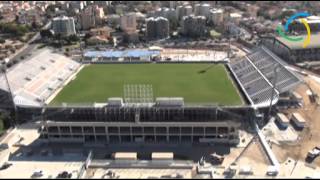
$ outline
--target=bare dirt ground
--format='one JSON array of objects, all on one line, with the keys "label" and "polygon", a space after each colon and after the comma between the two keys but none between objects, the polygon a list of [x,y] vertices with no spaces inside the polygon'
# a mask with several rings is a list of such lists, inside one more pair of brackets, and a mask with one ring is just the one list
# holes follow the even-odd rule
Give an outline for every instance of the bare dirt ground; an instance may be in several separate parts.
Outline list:
[{"label": "bare dirt ground", "polygon": [[[289,145],[285,144],[279,145],[273,144],[272,149],[275,154],[280,162],[281,163],[285,162],[288,157],[298,160],[305,161],[306,156],[309,150],[315,147],[320,145],[319,138],[320,140],[320,106],[315,103],[311,103],[309,98],[306,92],[309,89],[307,85],[303,84],[296,88],[296,92],[300,94],[303,97],[304,103],[303,107],[299,109],[289,109],[284,112],[290,115],[294,112],[298,112],[304,117],[306,121],[306,125],[302,132],[299,132],[299,139],[296,145]],[[320,95],[320,84],[316,82],[316,81],[309,77],[304,77],[305,82],[311,87],[314,92]],[[312,164],[320,166],[320,158],[316,158]]]}]

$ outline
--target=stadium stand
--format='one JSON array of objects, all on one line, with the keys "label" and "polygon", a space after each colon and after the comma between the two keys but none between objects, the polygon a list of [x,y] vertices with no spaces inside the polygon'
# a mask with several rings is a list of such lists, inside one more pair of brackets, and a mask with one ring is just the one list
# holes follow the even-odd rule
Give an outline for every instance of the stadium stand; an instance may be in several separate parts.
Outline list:
[{"label": "stadium stand", "polygon": [[[249,100],[253,106],[260,107],[264,107],[269,106],[273,89],[273,84],[275,84],[275,91],[273,99],[273,105],[277,102],[280,94],[289,90],[293,88],[302,81],[293,73],[284,67],[285,62],[278,57],[269,50],[263,46],[256,49],[251,53],[244,57],[239,60],[232,60],[228,65],[231,71],[234,75],[240,86]],[[275,67],[277,70],[277,75],[276,82],[274,82],[275,74]]]},{"label": "stadium stand", "polygon": [[[242,116],[249,112],[251,107],[227,107],[223,108],[211,107],[161,107],[157,106],[147,107],[133,107],[129,106],[113,107],[106,106],[102,107],[87,106],[87,107],[64,106],[56,107],[26,107],[18,106],[17,110],[20,118],[20,123],[31,121],[41,121],[44,123],[41,129],[41,139],[52,141],[67,141],[108,143],[147,142],[155,143],[159,142],[164,143],[178,142],[185,143],[204,143],[213,142],[218,143],[239,144],[239,139],[238,130],[243,119],[247,119]],[[241,117],[235,117],[233,113],[241,115]]]},{"label": "stadium stand", "polygon": [[[49,49],[46,49],[36,54],[34,57],[32,57],[28,60],[21,62],[7,71],[7,76],[9,81],[10,87],[12,91],[14,96],[14,100],[17,105],[26,105],[39,106],[57,89],[63,84],[65,80],[69,78],[73,73],[75,73],[80,66],[80,64],[62,55],[54,53]],[[6,90],[6,84],[3,75],[0,75],[0,89],[7,91]]]},{"label": "stadium stand", "polygon": [[150,60],[151,57],[154,56],[160,55],[160,51],[154,50],[139,49],[135,49],[133,50],[129,50],[119,51],[115,50],[97,51],[88,51],[84,53],[84,56],[85,60],[89,60],[90,61],[94,58],[98,58],[102,61],[119,60],[120,58],[124,58],[126,60],[135,59],[139,60],[138,59]]},{"label": "stadium stand", "polygon": [[[40,107],[27,107],[19,106],[18,110],[20,117],[27,121],[32,120],[37,121],[43,118],[51,121],[64,122],[136,122],[137,119],[136,115],[139,114],[139,122],[211,122],[235,119],[231,114],[215,107],[167,107],[159,107],[155,106],[151,107],[136,107],[136,108],[121,106],[123,107],[95,107],[91,106],[83,107],[46,107],[44,110]],[[246,111],[248,107],[238,107],[240,108],[224,107],[229,111],[241,114]]]}]

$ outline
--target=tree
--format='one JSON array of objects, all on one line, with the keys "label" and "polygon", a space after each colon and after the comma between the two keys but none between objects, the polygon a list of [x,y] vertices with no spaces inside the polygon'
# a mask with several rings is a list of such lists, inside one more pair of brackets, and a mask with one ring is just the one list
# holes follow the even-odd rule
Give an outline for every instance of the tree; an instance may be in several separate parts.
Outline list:
[{"label": "tree", "polygon": [[72,36],[71,34],[68,38],[68,40],[72,42],[76,42],[80,40],[78,36],[74,34]]},{"label": "tree", "polygon": [[85,40],[89,39],[92,35],[90,33],[86,33],[84,37]]},{"label": "tree", "polygon": [[5,42],[5,39],[2,39],[1,37],[0,42],[2,44],[6,43]]},{"label": "tree", "polygon": [[34,21],[33,21],[31,25],[32,29],[36,30],[41,27],[40,26],[40,25]]},{"label": "tree", "polygon": [[53,36],[53,34],[51,30],[45,29],[46,30],[41,30],[40,33],[41,37],[44,38],[52,38]]}]

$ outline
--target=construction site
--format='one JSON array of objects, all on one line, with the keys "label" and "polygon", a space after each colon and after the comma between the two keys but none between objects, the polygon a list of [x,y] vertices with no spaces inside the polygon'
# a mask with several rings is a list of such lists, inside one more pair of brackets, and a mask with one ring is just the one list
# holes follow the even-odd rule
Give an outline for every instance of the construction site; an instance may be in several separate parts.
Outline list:
[{"label": "construction site", "polygon": [[[13,86],[15,94],[21,96],[17,101],[10,93],[10,88],[5,89],[5,82],[2,86],[1,94],[6,103],[0,107],[10,110],[9,104],[13,104],[16,121],[15,127],[7,131],[1,140],[1,178],[9,178],[13,171],[19,171],[22,177],[35,177],[54,178],[59,177],[84,178],[228,178],[295,177],[306,178],[306,171],[310,178],[318,177],[320,162],[317,139],[320,126],[317,122],[318,112],[319,77],[315,74],[290,66],[266,48],[260,46],[245,56],[228,59],[225,66],[229,76],[243,100],[243,105],[226,105],[202,103],[197,104],[185,102],[183,97],[154,97],[152,86],[126,84],[123,97],[111,97],[105,102],[82,104],[63,103],[59,105],[47,106],[44,102],[49,103],[61,89],[76,77],[77,69],[70,72],[63,83],[50,92],[50,96],[35,104],[30,102],[37,102],[34,97],[24,98],[24,94],[19,93],[24,86]],[[10,73],[0,76],[9,83],[17,81]],[[47,68],[38,67],[45,73]],[[34,79],[28,80],[32,82],[37,80],[36,74]],[[31,160],[33,165],[26,166]],[[68,67],[60,66],[67,71]]]}]

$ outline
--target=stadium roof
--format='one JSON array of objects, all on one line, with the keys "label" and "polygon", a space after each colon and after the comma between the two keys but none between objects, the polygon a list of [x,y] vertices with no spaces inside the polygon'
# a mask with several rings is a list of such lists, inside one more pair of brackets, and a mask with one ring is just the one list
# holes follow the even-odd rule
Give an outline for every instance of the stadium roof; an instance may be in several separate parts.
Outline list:
[{"label": "stadium roof", "polygon": [[[276,39],[289,48],[294,50],[299,49],[307,49],[320,48],[320,33],[316,33],[318,34],[311,34],[310,43],[311,44],[308,44],[306,48],[303,47],[304,41],[291,41],[284,39],[286,38],[280,37],[276,37]],[[303,39],[306,39],[307,37],[307,35],[301,35],[297,37],[303,37]],[[288,37],[293,37],[294,39],[294,36],[290,36]]]},{"label": "stadium roof", "polygon": [[137,49],[133,50],[117,51],[112,50],[100,51],[88,51],[84,53],[84,56],[87,57],[93,57],[91,58],[98,57],[120,58],[123,57],[145,57],[155,55],[159,55],[160,53],[160,51],[154,50],[150,50]]}]

